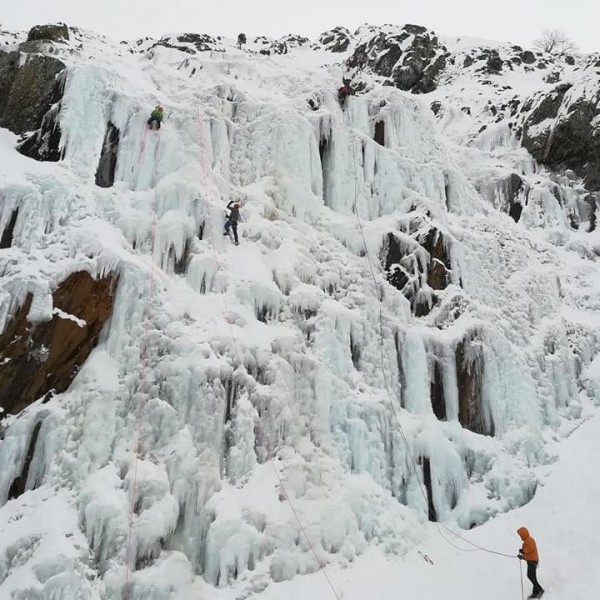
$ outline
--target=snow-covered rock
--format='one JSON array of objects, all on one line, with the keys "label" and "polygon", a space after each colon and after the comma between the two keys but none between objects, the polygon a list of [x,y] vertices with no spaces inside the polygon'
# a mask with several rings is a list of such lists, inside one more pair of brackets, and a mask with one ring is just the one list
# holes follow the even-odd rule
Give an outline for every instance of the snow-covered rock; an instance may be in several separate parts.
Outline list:
[{"label": "snow-covered rock", "polygon": [[529,98],[521,110],[520,122],[522,130],[522,143],[537,161],[556,170],[572,170],[583,179],[587,189],[591,192],[600,191],[600,56],[591,57],[581,71],[548,92],[542,91]]}]

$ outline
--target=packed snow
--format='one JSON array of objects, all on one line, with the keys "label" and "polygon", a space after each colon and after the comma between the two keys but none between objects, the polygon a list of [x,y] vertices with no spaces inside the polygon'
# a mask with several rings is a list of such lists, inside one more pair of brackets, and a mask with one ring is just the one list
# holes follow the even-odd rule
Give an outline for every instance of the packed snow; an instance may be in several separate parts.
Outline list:
[{"label": "packed snow", "polygon": [[[525,524],[537,538],[542,558],[539,577],[551,597],[591,600],[599,587],[592,559],[598,556],[595,465],[598,452],[600,281],[600,233],[587,231],[579,180],[554,176],[534,162],[506,126],[487,123],[479,84],[452,76],[432,94],[416,96],[378,84],[340,109],[336,96],[348,53],[333,54],[315,44],[291,44],[287,54],[260,54],[260,40],[242,49],[222,38],[214,50],[194,53],[148,41],[118,44],[81,31],[53,50],[70,67],[60,114],[64,160],[40,164],[15,152],[16,136],[0,129],[0,234],[19,208],[12,247],[0,252],[0,332],[30,292],[32,323],[52,317],[52,289],[72,272],[120,273],[113,313],[97,346],[68,391],[2,420],[0,442],[0,597],[20,599],[137,599],[390,597],[403,593],[429,598],[519,596],[518,561],[475,550],[453,533],[512,556],[518,548],[517,526]],[[428,315],[416,318],[406,297],[386,280],[383,266],[386,235],[392,231],[424,261],[427,253],[411,236],[414,226],[442,232],[452,261],[449,283]],[[475,364],[480,360],[482,414],[490,436],[470,431],[459,423],[457,350],[466,339]],[[121,130],[114,186],[100,189],[94,181],[108,121]],[[506,176],[517,171],[530,187],[518,224],[506,214]],[[240,247],[222,235],[225,206],[230,199],[241,201]],[[8,500],[11,483],[21,472],[34,428],[41,425],[23,496]],[[528,94],[544,84],[537,73],[522,72],[509,79],[514,93]],[[432,407],[432,384],[439,370],[446,418],[439,421]],[[146,130],[149,111],[160,101],[167,114],[160,133]],[[430,467],[432,501],[441,527],[429,522],[423,463]],[[373,140],[377,122],[385,124],[385,146]],[[444,105],[436,119],[429,107],[435,99]],[[580,230],[569,227],[569,215],[578,213]]]}]

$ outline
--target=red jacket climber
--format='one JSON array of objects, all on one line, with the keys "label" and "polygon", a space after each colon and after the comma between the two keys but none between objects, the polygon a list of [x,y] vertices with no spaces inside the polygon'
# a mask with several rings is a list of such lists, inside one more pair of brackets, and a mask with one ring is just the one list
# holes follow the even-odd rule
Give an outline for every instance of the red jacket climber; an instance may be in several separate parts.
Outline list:
[{"label": "red jacket climber", "polygon": [[345,82],[343,86],[339,88],[338,93],[338,99],[342,108],[344,108],[346,101],[347,97],[352,94],[352,90],[350,86],[347,84]]}]

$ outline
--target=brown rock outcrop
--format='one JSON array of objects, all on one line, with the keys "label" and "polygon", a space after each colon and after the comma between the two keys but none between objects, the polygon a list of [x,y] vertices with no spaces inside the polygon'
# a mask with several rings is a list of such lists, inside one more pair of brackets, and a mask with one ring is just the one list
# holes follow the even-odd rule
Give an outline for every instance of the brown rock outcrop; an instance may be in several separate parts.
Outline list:
[{"label": "brown rock outcrop", "polygon": [[459,411],[458,415],[460,424],[471,431],[480,434],[493,436],[495,432],[494,422],[487,408],[483,405],[482,385],[484,361],[481,342],[477,339],[477,332],[473,332],[460,341],[456,349],[456,368],[458,385]]},{"label": "brown rock outcrop", "polygon": [[33,297],[30,293],[24,303],[8,323],[0,338],[0,405],[6,413],[16,414],[52,390],[57,393],[63,393],[67,389],[97,343],[102,328],[112,312],[115,285],[117,281],[117,275],[113,273],[96,280],[87,271],[75,272],[61,283],[53,293],[54,314],[50,320],[33,324],[27,320]]},{"label": "brown rock outcrop", "polygon": [[[437,301],[437,296],[433,291],[443,290],[450,284],[450,273],[452,269],[450,254],[450,239],[433,226],[424,231],[419,227],[420,221],[416,220],[405,233],[409,234],[418,245],[407,243],[406,239],[399,237],[393,233],[388,233],[383,247],[382,258],[388,281],[395,287],[403,293],[410,302],[413,313],[419,317],[428,315]],[[427,287],[427,294],[423,294],[423,289]],[[423,248],[426,252],[424,257],[422,252]],[[414,225],[415,231],[411,230]]]}]

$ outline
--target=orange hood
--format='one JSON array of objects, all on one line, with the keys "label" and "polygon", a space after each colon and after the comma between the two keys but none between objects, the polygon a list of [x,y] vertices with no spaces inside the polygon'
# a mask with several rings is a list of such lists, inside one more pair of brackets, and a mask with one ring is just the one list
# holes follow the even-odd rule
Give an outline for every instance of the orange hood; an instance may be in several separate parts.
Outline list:
[{"label": "orange hood", "polygon": [[522,527],[517,530],[518,535],[522,538],[521,539],[524,541],[530,537],[530,535],[528,529],[524,527]]}]

